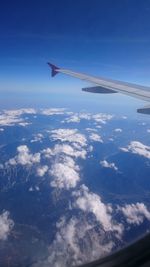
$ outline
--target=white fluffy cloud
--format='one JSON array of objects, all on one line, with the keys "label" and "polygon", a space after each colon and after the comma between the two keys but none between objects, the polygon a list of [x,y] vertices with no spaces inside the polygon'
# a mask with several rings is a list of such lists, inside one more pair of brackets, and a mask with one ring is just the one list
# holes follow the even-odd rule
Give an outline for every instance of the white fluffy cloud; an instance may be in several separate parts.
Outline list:
[{"label": "white fluffy cloud", "polygon": [[69,123],[73,122],[74,123],[79,123],[81,119],[80,118],[78,115],[75,114],[65,119],[63,122]]},{"label": "white fluffy cloud", "polygon": [[54,146],[54,148],[47,148],[41,151],[42,154],[44,158],[51,158],[53,159],[53,163],[51,166],[51,170],[50,168],[49,173],[53,178],[50,184],[52,187],[56,187],[61,189],[63,188],[67,189],[74,188],[77,184],[80,179],[79,171],[79,167],[75,161],[78,157],[79,158],[85,159],[86,157],[87,152],[84,147],[87,147],[87,141],[84,135],[79,133],[77,129],[58,129],[56,130],[52,130],[50,133],[50,138],[54,140],[58,140],[62,142],[61,143]]},{"label": "white fluffy cloud", "polygon": [[96,133],[91,133],[89,137],[90,140],[92,141],[99,142],[103,143],[103,141],[100,135]]},{"label": "white fluffy cloud", "polygon": [[125,152],[129,152],[140,155],[140,156],[144,156],[146,158],[150,159],[150,146],[147,146],[138,141],[132,141],[128,146],[124,148],[120,148],[121,150]]},{"label": "white fluffy cloud", "polygon": [[39,133],[37,133],[36,135],[35,133],[33,140],[32,138],[31,143],[36,142],[41,142],[44,137],[43,134]]},{"label": "white fluffy cloud", "polygon": [[79,147],[75,148],[73,144],[72,146],[67,144],[58,144],[56,145],[55,145],[53,149],[49,148],[44,149],[42,152],[45,158],[52,158],[50,157],[55,156],[59,154],[64,154],[72,157],[79,158],[79,157],[85,159],[87,153],[85,149]]},{"label": "white fluffy cloud", "polygon": [[112,119],[113,117],[114,116],[109,114],[97,113],[99,114],[92,115],[92,119],[96,122],[98,123],[105,124],[107,121]]},{"label": "white fluffy cloud", "polygon": [[19,109],[15,110],[5,110],[0,113],[0,126],[13,126],[17,124],[21,126],[25,126],[29,124],[30,123],[26,122],[26,118],[24,118],[20,117],[24,114],[34,114],[37,112],[33,109]]},{"label": "white fluffy cloud", "polygon": [[89,189],[84,185],[82,185],[79,191],[73,192],[73,196],[75,196],[77,197],[74,206],[75,204],[75,207],[79,208],[84,211],[87,212],[91,212],[95,215],[96,219],[100,222],[105,230],[111,230],[111,211],[112,211],[110,207],[106,205],[106,207],[102,202],[100,196],[99,196],[96,194],[89,192]]},{"label": "white fluffy cloud", "polygon": [[20,145],[22,146],[18,146],[17,149],[18,154],[13,158],[9,159],[9,161],[7,163],[11,165],[18,165],[16,164],[25,165],[31,165],[37,163],[41,162],[40,161],[40,153],[36,153],[34,154],[30,153],[29,148],[25,145]]},{"label": "white fluffy cloud", "polygon": [[122,132],[122,129],[121,128],[117,128],[113,131],[118,132]]},{"label": "white fluffy cloud", "polygon": [[150,221],[150,213],[144,203],[140,203],[138,202],[135,204],[127,204],[123,207],[122,207],[117,208],[122,212],[125,217],[127,222],[130,224],[140,225],[144,220],[145,218]]},{"label": "white fluffy cloud", "polygon": [[107,121],[113,118],[113,116],[108,114],[98,113],[97,114],[87,113],[82,112],[80,113],[76,113],[69,115],[71,116],[67,118],[62,122],[68,122],[66,123],[74,122],[78,123],[82,120],[92,120],[96,122],[97,123],[105,124]]},{"label": "white fluffy cloud", "polygon": [[73,216],[68,222],[63,216],[57,224],[57,231],[55,239],[49,248],[49,256],[45,263],[33,266],[35,267],[44,266],[49,266],[49,264],[55,267],[77,266],[86,263],[90,262],[111,252],[112,248],[113,248],[114,244],[110,238],[105,241],[105,235],[104,231],[99,230],[99,233],[94,227],[94,225],[90,225],[85,219],[80,218],[80,220]]},{"label": "white fluffy cloud", "polygon": [[8,211],[4,211],[0,216],[0,240],[6,240],[12,229],[14,225],[14,224],[13,220],[9,218],[9,213]]},{"label": "white fluffy cloud", "polygon": [[42,166],[41,166],[37,168],[37,175],[41,177],[43,177],[46,173],[48,170],[48,166],[46,165]]},{"label": "white fluffy cloud", "polygon": [[32,123],[26,122],[19,122],[18,125],[25,127],[31,124]]},{"label": "white fluffy cloud", "polygon": [[51,167],[50,172],[49,170],[50,175],[52,175],[54,179],[52,180],[50,184],[52,187],[56,187],[61,189],[63,188],[68,189],[73,188],[78,184],[76,183],[80,180],[79,171],[79,167],[71,157],[66,156],[66,157],[61,158],[60,157],[59,162],[55,162]]},{"label": "white fluffy cloud", "polygon": [[79,133],[77,129],[63,129],[59,128],[61,129],[52,130],[51,133],[51,138],[54,140],[59,140],[63,142],[78,143],[82,146],[86,146],[86,139],[84,135],[80,133]]},{"label": "white fluffy cloud", "polygon": [[73,196],[77,198],[76,199],[74,202],[74,206],[82,210],[87,213],[93,213],[95,216],[97,220],[105,231],[115,231],[119,234],[117,235],[121,235],[123,231],[123,228],[121,224],[117,224],[113,222],[112,217],[112,213],[113,211],[111,206],[103,203],[100,196],[96,194],[89,191],[88,187],[87,187],[84,185],[82,185],[79,190],[72,193]]},{"label": "white fluffy cloud", "polygon": [[79,113],[79,115],[80,119],[89,120],[91,120],[91,116],[92,114],[85,112],[87,113],[84,112],[83,112]]},{"label": "white fluffy cloud", "polygon": [[67,122],[67,123],[71,122],[75,122],[77,123],[84,119],[85,120],[93,120],[97,123],[101,123],[102,124],[106,123],[106,121],[111,119],[113,117],[112,115],[97,113],[99,114],[83,113],[84,112],[79,113],[67,112],[65,108],[54,108],[46,109],[36,110],[32,108],[28,108],[24,109],[6,110],[0,112],[0,126],[11,126],[16,125],[16,124],[24,127],[32,123],[28,122],[28,118],[23,117],[22,115],[27,114],[33,114],[33,115],[37,114],[41,114],[46,116],[61,115],[65,115],[67,116],[64,120],[63,122]]},{"label": "white fluffy cloud", "polygon": [[19,116],[23,114],[36,114],[36,110],[32,108],[23,108],[23,109],[9,110],[4,110],[4,113],[8,115],[15,116]]},{"label": "white fluffy cloud", "polygon": [[73,113],[71,114],[70,115],[70,116],[66,118],[63,122],[70,123],[74,122],[75,123],[79,123],[82,119],[86,120],[90,120],[91,118],[91,114],[89,113]]},{"label": "white fluffy cloud", "polygon": [[118,167],[114,164],[116,163],[109,163],[108,161],[104,160],[102,161],[100,161],[101,166],[105,168],[109,168],[113,169],[117,171],[118,169]]}]

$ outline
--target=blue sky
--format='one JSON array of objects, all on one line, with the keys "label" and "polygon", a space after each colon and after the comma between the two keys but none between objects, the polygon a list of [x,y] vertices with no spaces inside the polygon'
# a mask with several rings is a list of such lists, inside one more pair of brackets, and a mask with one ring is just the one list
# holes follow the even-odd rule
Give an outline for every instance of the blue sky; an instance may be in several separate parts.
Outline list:
[{"label": "blue sky", "polygon": [[50,79],[49,70],[45,62],[50,61],[60,66],[92,74],[149,85],[150,83],[150,19],[150,0],[130,0],[84,0],[80,1],[68,0],[61,0],[53,1],[49,0],[41,1],[27,1],[29,0],[12,1],[8,0],[1,3],[0,27],[0,86],[2,106],[9,105],[13,106],[16,102],[21,105],[25,102],[25,104],[34,103],[36,98],[40,101],[48,105],[48,98],[51,99],[50,104],[55,101],[59,103],[68,97],[69,102],[72,96],[94,101],[97,97],[84,95],[80,92],[80,88],[85,86],[84,83],[62,75],[58,76],[54,79]]}]

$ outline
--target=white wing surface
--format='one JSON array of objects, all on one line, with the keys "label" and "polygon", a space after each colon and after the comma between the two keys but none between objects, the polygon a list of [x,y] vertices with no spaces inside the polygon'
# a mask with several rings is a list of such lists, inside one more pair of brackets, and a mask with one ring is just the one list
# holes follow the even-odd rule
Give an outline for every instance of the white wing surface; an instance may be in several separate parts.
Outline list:
[{"label": "white wing surface", "polygon": [[[134,97],[146,101],[150,101],[150,87],[143,86],[131,83],[130,83],[108,79],[101,77],[96,77],[89,75],[62,68],[57,67],[54,65],[50,63],[48,63],[52,70],[52,76],[54,76],[58,73],[62,73],[67,75],[72,76],[81,80],[84,80],[89,82],[93,84],[95,84],[95,86],[81,89],[84,91],[96,93],[120,93]],[[150,106],[137,110],[139,112],[148,114],[150,111]]]}]

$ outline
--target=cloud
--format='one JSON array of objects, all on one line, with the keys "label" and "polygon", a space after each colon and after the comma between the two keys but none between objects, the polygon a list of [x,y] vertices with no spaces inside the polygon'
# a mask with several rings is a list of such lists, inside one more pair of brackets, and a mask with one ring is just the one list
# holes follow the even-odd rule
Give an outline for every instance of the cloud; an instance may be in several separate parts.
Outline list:
[{"label": "cloud", "polygon": [[109,168],[113,169],[117,171],[118,169],[118,167],[114,164],[116,163],[110,163],[105,160],[101,161],[100,162],[101,166],[105,168]]},{"label": "cloud", "polygon": [[[76,216],[74,215],[70,217],[68,216],[62,216],[56,224],[56,233],[55,237],[53,241],[48,248],[49,252],[47,259],[38,263],[33,265],[33,267],[41,267],[39,266],[47,267],[50,265],[57,267],[77,266],[88,263],[94,260],[98,259],[107,255],[111,253],[118,248],[118,244],[123,244],[123,240],[121,238],[125,230],[122,224],[116,224],[112,217],[114,213],[114,211],[111,206],[102,202],[101,198],[97,194],[90,192],[88,188],[84,185],[82,185],[79,190],[72,192],[73,198],[73,208],[77,208],[85,212],[84,214],[75,212]],[[138,203],[134,204],[128,204],[123,207],[118,207],[117,210],[123,213],[128,223],[132,225],[134,224],[139,225],[144,221],[144,217],[150,220],[150,213],[146,207],[143,203]],[[98,223],[96,223],[92,217],[89,217],[89,213],[94,214]]]},{"label": "cloud", "polygon": [[52,180],[50,184],[52,187],[56,187],[62,189],[62,188],[67,189],[73,188],[78,184],[76,183],[80,180],[79,171],[79,167],[71,157],[66,156],[62,158],[59,158],[59,162],[55,162],[51,167],[50,172],[49,170],[50,175],[52,175],[54,179]]},{"label": "cloud", "polygon": [[84,185],[82,185],[78,191],[74,192],[73,191],[73,196],[77,197],[75,202],[74,205],[76,207],[86,212],[92,212],[95,216],[97,220],[102,226],[106,231],[111,230],[111,211],[112,211],[110,207],[106,205],[106,207],[102,202],[100,196],[99,196],[96,194],[89,192],[89,189]]},{"label": "cloud", "polygon": [[113,131],[117,132],[121,132],[124,131],[120,128],[117,128]]},{"label": "cloud", "polygon": [[49,173],[53,178],[53,179],[50,184],[53,187],[63,189],[63,188],[68,190],[68,189],[76,187],[76,186],[80,179],[79,170],[80,170],[78,164],[74,161],[79,158],[85,159],[87,154],[85,147],[87,147],[87,141],[84,135],[80,133],[79,133],[77,129],[61,129],[53,130],[50,133],[50,138],[54,140],[61,141],[61,143],[54,146],[54,148],[47,148],[41,151],[42,156],[45,158],[49,159],[53,158],[53,162],[49,171]]},{"label": "cloud", "polygon": [[0,114],[0,126],[15,126],[13,125],[20,123],[18,122],[22,122],[22,120],[18,115],[16,116],[17,115],[12,115],[4,113]]},{"label": "cloud", "polygon": [[99,125],[96,125],[97,130],[98,129],[101,129],[103,127]]},{"label": "cloud", "polygon": [[89,137],[90,140],[92,141],[99,142],[103,143],[103,141],[100,135],[96,133],[91,133]]},{"label": "cloud", "polygon": [[91,118],[91,114],[89,113],[71,113],[69,117],[68,117],[62,122],[65,123],[63,122],[69,123],[73,123],[71,122],[75,123],[79,123],[81,120],[85,119],[83,120],[90,120]]},{"label": "cloud", "polygon": [[31,140],[31,143],[36,142],[41,142],[44,137],[43,134],[39,133],[38,133],[34,135],[34,139]]},{"label": "cloud", "polygon": [[87,127],[87,128],[84,129],[88,132],[97,132],[97,129]]},{"label": "cloud", "polygon": [[26,118],[24,118],[20,117],[24,114],[34,114],[37,112],[33,109],[18,109],[16,110],[5,110],[0,113],[0,126],[13,126],[17,124],[24,127],[25,126],[26,126],[30,123],[26,122]]},{"label": "cloud", "polygon": [[147,146],[138,141],[132,141],[128,146],[124,148],[119,148],[123,151],[126,152],[130,152],[136,154],[137,154],[146,158],[150,159],[150,146]]},{"label": "cloud", "polygon": [[119,207],[118,210],[120,210],[123,214],[125,217],[127,222],[130,224],[140,225],[144,220],[145,219],[149,220],[150,222],[150,213],[144,203],[140,203],[138,202],[135,204],[127,204],[123,207]]},{"label": "cloud", "polygon": [[59,141],[64,142],[77,143],[80,144],[82,146],[86,146],[86,139],[84,135],[80,133],[79,133],[77,129],[69,129],[61,128],[59,129],[53,130],[51,131],[51,135],[50,137],[54,140],[61,140]]},{"label": "cloud", "polygon": [[30,124],[32,124],[27,121],[29,119],[21,116],[25,114],[34,114],[32,115],[41,114],[47,116],[60,115],[64,115],[68,116],[63,122],[69,123],[72,122],[77,123],[81,121],[82,120],[93,120],[96,122],[104,124],[108,120],[110,120],[113,116],[111,115],[98,113],[98,114],[85,113],[83,112],[79,113],[67,112],[65,108],[56,108],[44,109],[36,110],[32,108],[27,108],[23,109],[19,109],[9,110],[5,110],[0,113],[0,126],[10,126],[19,125],[23,127],[27,126]]},{"label": "cloud", "polygon": [[20,145],[22,146],[18,146],[17,149],[18,154],[13,158],[9,159],[9,162],[8,160],[7,164],[14,165],[20,164],[21,165],[30,165],[35,164],[40,162],[40,153],[36,153],[34,154],[30,153],[29,148],[25,145]]},{"label": "cloud", "polygon": [[64,108],[50,108],[48,109],[42,109],[40,113],[47,116],[58,115],[63,115],[65,113],[66,109]]},{"label": "cloud", "polygon": [[92,114],[85,112],[87,113],[81,112],[83,113],[79,113],[79,117],[81,121],[81,119],[86,120],[91,120],[91,118]]},{"label": "cloud", "polygon": [[92,115],[92,119],[96,122],[104,124],[107,122],[105,121],[111,120],[113,117],[114,116],[109,114],[97,113],[99,114]]},{"label": "cloud", "polygon": [[31,108],[22,108],[22,109],[8,110],[4,110],[4,113],[8,115],[17,116],[19,116],[25,114],[36,114],[37,113],[35,109]]},{"label": "cloud", "polygon": [[41,166],[37,168],[37,175],[41,177],[43,177],[48,170],[48,166],[46,165],[42,166]]},{"label": "cloud", "polygon": [[122,119],[126,120],[128,117],[126,116],[122,116]]},{"label": "cloud", "polygon": [[87,153],[85,149],[78,147],[74,147],[74,143],[72,146],[67,144],[58,144],[56,145],[55,145],[53,149],[49,148],[44,149],[42,152],[45,158],[52,158],[50,157],[55,156],[59,154],[64,154],[72,157],[79,158],[79,157],[85,159]]},{"label": "cloud", "polygon": [[49,264],[55,267],[77,266],[81,264],[90,262],[103,256],[111,252],[114,245],[113,240],[105,240],[105,233],[99,229],[99,231],[92,225],[88,223],[85,219],[73,217],[68,220],[63,216],[57,224],[56,223],[57,228],[57,232],[55,238],[53,242],[49,247],[49,256],[47,260],[39,266],[49,266]]},{"label": "cloud", "polygon": [[100,113],[94,114],[90,113],[86,113],[82,112],[80,113],[76,113],[69,115],[71,116],[62,121],[68,123],[75,122],[73,123],[78,123],[82,120],[92,120],[96,122],[97,123],[105,124],[106,122],[107,121],[113,118],[113,115]]},{"label": "cloud", "polygon": [[25,127],[31,124],[32,123],[25,122],[21,122],[17,124],[24,127]]},{"label": "cloud", "polygon": [[6,240],[12,229],[14,225],[14,224],[13,220],[9,218],[9,213],[8,211],[4,211],[0,216],[0,240]]},{"label": "cloud", "polygon": [[29,192],[37,191],[41,190],[40,189],[38,185],[33,186],[35,187],[30,187],[29,190]]},{"label": "cloud", "polygon": [[[33,267],[45,266],[46,267],[50,264],[55,267],[78,266],[87,263],[105,256],[112,252],[112,251],[118,242],[122,242],[121,240],[124,230],[123,224],[118,224],[113,220],[112,216],[114,212],[111,206],[103,203],[100,196],[94,193],[90,192],[88,188],[83,184],[80,189],[72,192],[72,196],[73,196],[71,209],[78,209],[83,211],[83,213],[73,212],[77,215],[70,218],[63,216],[56,224],[57,231],[54,240],[49,247],[49,255],[46,261],[38,264]],[[89,220],[89,212],[95,216],[95,221],[91,216]]]},{"label": "cloud", "polygon": [[82,185],[78,191],[75,191],[71,194],[76,198],[74,201],[74,207],[78,208],[87,213],[92,213],[94,214],[96,219],[100,224],[105,231],[116,231],[118,236],[123,234],[123,228],[121,224],[116,224],[112,219],[112,213],[113,211],[111,206],[103,203],[100,196],[96,194],[89,191],[88,187],[87,187],[84,185]]},{"label": "cloud", "polygon": [[80,118],[78,115],[75,114],[70,117],[66,118],[63,122],[69,123],[73,122],[74,123],[79,123],[81,119]]}]

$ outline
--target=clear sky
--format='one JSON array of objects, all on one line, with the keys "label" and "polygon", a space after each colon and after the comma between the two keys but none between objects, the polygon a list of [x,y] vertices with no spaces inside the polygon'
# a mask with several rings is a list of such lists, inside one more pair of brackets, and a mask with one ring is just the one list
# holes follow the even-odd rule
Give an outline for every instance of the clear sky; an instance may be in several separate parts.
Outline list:
[{"label": "clear sky", "polygon": [[[75,97],[80,95],[80,88],[86,86],[82,82],[60,75],[51,80],[48,67],[45,62],[50,61],[57,65],[75,70],[116,79],[150,85],[150,0],[81,0],[77,1],[71,0],[46,0],[42,1],[36,0],[6,0],[1,2],[0,13],[0,83],[1,99],[0,103],[2,107],[6,104],[11,104],[16,101],[22,103],[23,99],[26,104],[30,103],[37,97],[41,102],[44,101],[44,94],[48,104],[48,98],[51,97],[51,102],[58,97],[61,106],[61,100],[72,95]],[[87,101],[96,96],[86,96]]]}]

